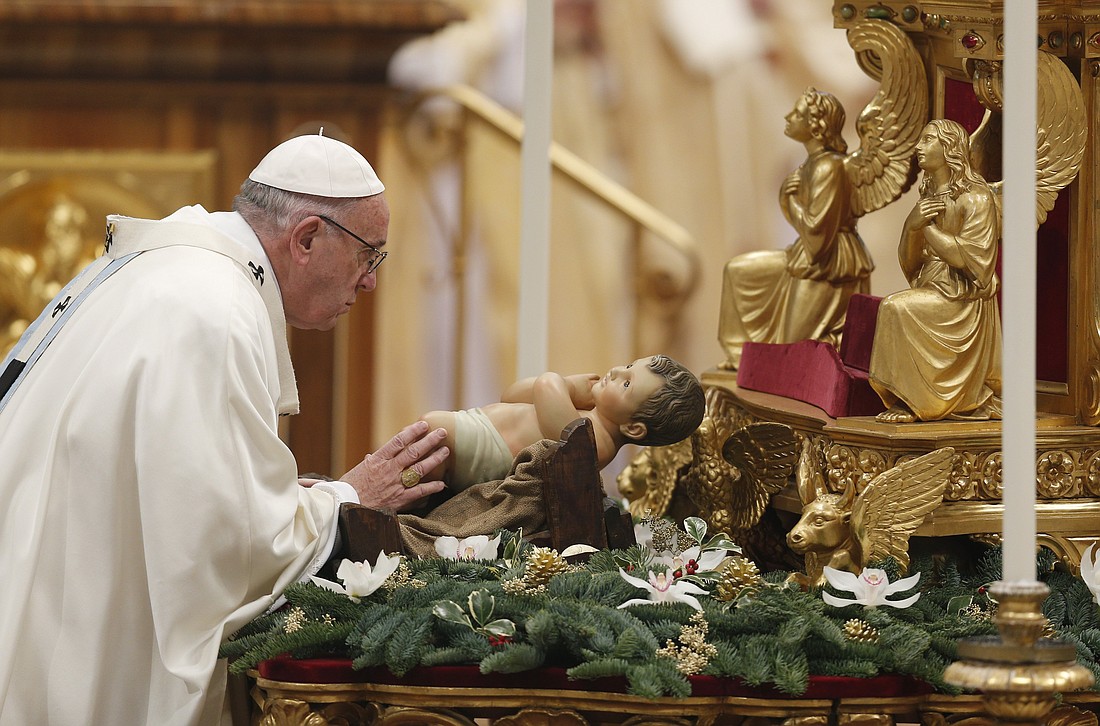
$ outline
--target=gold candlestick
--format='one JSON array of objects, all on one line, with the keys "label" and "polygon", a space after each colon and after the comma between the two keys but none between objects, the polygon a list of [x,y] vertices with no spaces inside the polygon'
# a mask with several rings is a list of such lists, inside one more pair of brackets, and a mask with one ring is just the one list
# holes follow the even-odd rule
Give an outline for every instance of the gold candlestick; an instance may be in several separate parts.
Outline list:
[{"label": "gold candlestick", "polygon": [[1001,582],[991,585],[990,592],[999,605],[994,619],[1001,635],[963,639],[959,642],[958,653],[960,660],[947,667],[944,678],[948,683],[981,692],[988,714],[1004,721],[1040,723],[1056,706],[1056,694],[1083,689],[1092,685],[1094,680],[1090,671],[1076,662],[1074,647],[1068,643],[1040,637],[1048,621],[1040,609],[1049,592],[1047,585],[1036,581]]}]

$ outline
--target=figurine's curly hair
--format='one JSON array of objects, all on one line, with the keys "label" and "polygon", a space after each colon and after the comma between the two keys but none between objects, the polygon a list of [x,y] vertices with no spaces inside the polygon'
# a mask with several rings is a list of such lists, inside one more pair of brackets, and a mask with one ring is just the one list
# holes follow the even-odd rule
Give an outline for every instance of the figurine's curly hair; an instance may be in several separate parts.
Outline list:
[{"label": "figurine's curly hair", "polygon": [[655,446],[674,444],[690,436],[702,421],[705,411],[705,397],[700,383],[693,373],[681,364],[664,355],[655,355],[649,362],[649,369],[664,379],[665,383],[638,408],[632,420],[646,424],[647,430],[646,435],[632,442],[640,445]]},{"label": "figurine's curly hair", "polygon": [[[989,189],[988,182],[971,167],[969,134],[960,123],[947,119],[934,119],[926,125],[925,132],[934,134],[941,144],[945,165],[948,170],[948,190],[951,197],[956,198],[976,187]],[[930,174],[925,174],[918,191],[923,197],[932,193],[934,189],[934,182]]]},{"label": "figurine's curly hair", "polygon": [[810,87],[803,94],[809,113],[808,122],[813,136],[821,140],[826,149],[844,154],[847,150],[847,143],[843,136],[843,131],[846,115],[842,105],[836,97],[829,93]]}]

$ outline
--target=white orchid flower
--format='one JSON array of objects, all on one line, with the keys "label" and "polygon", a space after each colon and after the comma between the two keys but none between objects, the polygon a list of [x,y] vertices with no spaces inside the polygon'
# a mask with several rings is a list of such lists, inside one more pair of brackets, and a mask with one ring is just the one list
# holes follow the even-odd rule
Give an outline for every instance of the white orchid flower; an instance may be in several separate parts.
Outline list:
[{"label": "white orchid flower", "polygon": [[380,552],[373,569],[367,561],[360,562],[344,559],[337,570],[337,576],[344,583],[343,587],[333,582],[315,577],[310,578],[316,585],[345,595],[354,602],[359,602],[362,597],[368,596],[378,589],[397,569],[401,560],[401,555],[387,556],[384,552]]},{"label": "white orchid flower", "polygon": [[492,541],[485,535],[477,535],[461,539],[451,536],[442,536],[437,538],[435,542],[435,550],[441,557],[456,560],[496,560],[500,539],[499,533]]},{"label": "white orchid flower", "polygon": [[885,605],[897,608],[907,608],[919,599],[920,593],[901,600],[887,600],[887,596],[897,592],[907,591],[916,585],[920,577],[919,573],[891,584],[885,571],[878,569],[864,569],[858,577],[852,573],[825,566],[822,571],[826,579],[834,588],[854,594],[856,599],[838,598],[827,592],[822,592],[823,601],[838,608],[853,604],[859,604],[869,608]]},{"label": "white orchid flower", "polygon": [[1097,565],[1095,561],[1095,553],[1096,543],[1092,543],[1085,551],[1082,556],[1080,567],[1080,576],[1092,594],[1095,601],[1100,604],[1100,572],[1097,571]]},{"label": "white orchid flower", "polygon": [[669,551],[662,552],[654,558],[654,563],[665,566],[674,572],[679,570],[683,574],[696,574],[700,572],[714,572],[725,559],[728,551],[724,549],[715,549],[703,551],[698,544],[685,550],[681,554],[675,555]]},{"label": "white orchid flower", "polygon": [[634,537],[638,545],[645,549],[652,549],[652,543],[653,533],[652,528],[647,522],[640,522],[633,526]]},{"label": "white orchid flower", "polygon": [[627,574],[623,569],[619,567],[619,573],[624,580],[634,586],[648,591],[648,599],[632,599],[620,605],[619,609],[638,604],[648,604],[678,602],[685,602],[698,611],[702,610],[700,603],[693,595],[706,594],[707,591],[685,580],[679,580],[673,577],[671,569],[661,573],[650,572],[647,581]]}]

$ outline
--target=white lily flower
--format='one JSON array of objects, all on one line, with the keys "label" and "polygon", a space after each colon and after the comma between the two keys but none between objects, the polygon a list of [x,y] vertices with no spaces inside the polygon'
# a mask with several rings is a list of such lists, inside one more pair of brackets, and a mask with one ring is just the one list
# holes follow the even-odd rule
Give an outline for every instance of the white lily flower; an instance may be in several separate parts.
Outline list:
[{"label": "white lily flower", "polygon": [[441,557],[456,560],[496,560],[500,539],[499,533],[494,539],[490,540],[487,535],[477,535],[461,539],[451,536],[442,536],[437,538],[435,542],[435,550]]},{"label": "white lily flower", "polygon": [[707,591],[685,580],[679,580],[673,577],[671,569],[661,573],[650,572],[647,581],[627,574],[623,569],[619,567],[619,573],[624,580],[634,586],[648,591],[648,599],[631,599],[617,607],[622,608],[637,604],[647,604],[677,602],[685,602],[700,612],[702,608],[698,600],[692,595],[705,594]]},{"label": "white lily flower", "polygon": [[[725,559],[728,551],[724,549],[717,549],[702,551],[698,544],[685,550],[678,556],[669,551],[662,552],[654,558],[654,562],[665,566],[673,571],[680,570],[684,574],[692,574],[715,571]],[[690,564],[694,562],[694,567]]]},{"label": "white lily flower", "polygon": [[373,569],[367,561],[360,562],[344,559],[337,570],[337,575],[344,583],[343,587],[333,582],[312,576],[310,578],[316,585],[345,595],[354,602],[360,602],[361,598],[370,595],[380,587],[400,565],[401,555],[387,556],[384,552],[380,552]]},{"label": "white lily flower", "polygon": [[891,584],[885,571],[878,569],[864,569],[858,577],[852,573],[825,566],[822,571],[827,581],[836,589],[852,593],[856,599],[838,598],[827,592],[822,592],[823,601],[838,608],[853,604],[859,604],[869,608],[885,605],[897,608],[907,608],[919,599],[920,593],[901,600],[886,600],[888,595],[898,592],[907,591],[916,585],[920,577],[919,573]]},{"label": "white lily flower", "polygon": [[1096,553],[1095,554],[1096,543],[1092,543],[1085,551],[1082,556],[1080,567],[1080,576],[1093,595],[1094,600],[1100,604],[1100,573],[1097,569],[1097,565],[1095,561]]}]

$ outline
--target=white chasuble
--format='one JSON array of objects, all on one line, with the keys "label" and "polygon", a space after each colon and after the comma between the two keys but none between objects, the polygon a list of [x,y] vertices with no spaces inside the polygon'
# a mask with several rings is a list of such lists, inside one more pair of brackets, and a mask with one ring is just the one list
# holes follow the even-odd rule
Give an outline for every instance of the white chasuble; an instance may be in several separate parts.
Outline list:
[{"label": "white chasuble", "polygon": [[117,219],[114,242],[145,250],[93,290],[19,384],[0,416],[0,714],[0,724],[147,724],[160,726],[222,723],[226,668],[216,657],[222,641],[271,606],[285,587],[320,567],[332,548],[338,502],[331,493],[298,487],[295,459],[276,433],[280,399],[296,408],[293,374],[286,356],[286,332],[274,274],[257,240],[238,215],[210,215],[200,208],[184,208],[164,222]]}]

